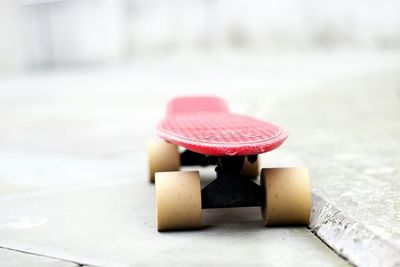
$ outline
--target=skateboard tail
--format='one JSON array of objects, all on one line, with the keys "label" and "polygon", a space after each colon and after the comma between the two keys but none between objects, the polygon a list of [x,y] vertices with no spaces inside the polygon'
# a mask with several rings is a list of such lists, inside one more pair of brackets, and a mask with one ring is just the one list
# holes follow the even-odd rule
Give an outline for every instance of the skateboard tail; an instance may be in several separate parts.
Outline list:
[{"label": "skateboard tail", "polygon": [[215,156],[237,156],[256,155],[268,152],[280,147],[283,142],[287,139],[288,135],[285,129],[281,129],[274,137],[267,140],[262,141],[258,142],[236,143],[219,143],[201,142],[197,140],[190,139],[186,137],[180,137],[175,135],[175,134],[164,131],[157,131],[158,136],[168,142],[173,143],[184,148],[194,152],[206,155]]},{"label": "skateboard tail", "polygon": [[235,114],[230,112],[225,101],[216,97],[179,97],[172,100],[168,104],[166,117],[157,125],[157,134],[163,139],[197,153],[213,156],[233,156],[256,155],[270,151],[278,147],[284,142],[287,137],[287,132],[279,126],[247,116]]}]

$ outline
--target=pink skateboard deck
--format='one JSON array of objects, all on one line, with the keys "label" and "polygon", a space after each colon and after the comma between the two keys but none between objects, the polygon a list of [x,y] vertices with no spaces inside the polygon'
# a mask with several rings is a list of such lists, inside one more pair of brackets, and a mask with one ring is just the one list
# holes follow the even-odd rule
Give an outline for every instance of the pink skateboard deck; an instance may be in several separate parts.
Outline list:
[{"label": "pink skateboard deck", "polygon": [[176,144],[185,148],[191,151],[206,155],[215,156],[237,156],[256,155],[270,151],[280,146],[286,139],[288,135],[286,131],[280,127],[271,123],[255,119],[248,116],[238,115],[230,112],[225,101],[216,97],[181,97],[171,100],[168,105],[166,117],[157,125],[157,135],[168,142]]}]

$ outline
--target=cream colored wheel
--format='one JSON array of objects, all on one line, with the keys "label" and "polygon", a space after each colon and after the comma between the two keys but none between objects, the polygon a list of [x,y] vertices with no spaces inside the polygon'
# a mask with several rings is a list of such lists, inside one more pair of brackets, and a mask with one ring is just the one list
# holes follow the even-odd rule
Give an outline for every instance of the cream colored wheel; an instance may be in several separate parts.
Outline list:
[{"label": "cream colored wheel", "polygon": [[265,225],[269,226],[274,225],[308,225],[310,220],[311,208],[311,196],[309,176],[308,172],[306,168],[269,168],[261,170],[261,184],[265,191],[265,205],[262,209],[263,216]]},{"label": "cream colored wheel", "polygon": [[157,225],[158,231],[189,229],[201,228],[201,192],[199,172],[197,171],[183,171],[181,172],[159,172],[155,174],[156,197],[157,221]]},{"label": "cream colored wheel", "polygon": [[244,161],[243,168],[242,172],[244,176],[248,177],[252,179],[256,179],[259,175],[259,158],[257,158],[256,162],[252,163],[246,157]]},{"label": "cream colored wheel", "polygon": [[148,144],[149,181],[154,184],[155,174],[157,172],[174,171],[178,171],[180,168],[180,156],[177,145],[165,142],[153,142]]}]

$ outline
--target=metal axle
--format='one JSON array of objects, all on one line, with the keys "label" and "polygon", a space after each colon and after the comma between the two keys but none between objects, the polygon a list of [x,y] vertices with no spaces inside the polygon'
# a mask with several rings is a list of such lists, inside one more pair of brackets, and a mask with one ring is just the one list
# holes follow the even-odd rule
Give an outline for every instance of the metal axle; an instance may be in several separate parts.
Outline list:
[{"label": "metal axle", "polygon": [[[202,205],[202,209],[219,208],[246,207],[255,206],[263,206],[265,197],[264,192],[260,186],[247,177],[245,177],[242,173],[243,166],[246,156],[207,156],[187,150],[181,153],[181,162],[183,166],[199,165],[204,166],[217,164],[216,170],[217,178],[210,183],[201,190]],[[249,161],[253,163],[257,160],[257,155],[247,156]]]}]

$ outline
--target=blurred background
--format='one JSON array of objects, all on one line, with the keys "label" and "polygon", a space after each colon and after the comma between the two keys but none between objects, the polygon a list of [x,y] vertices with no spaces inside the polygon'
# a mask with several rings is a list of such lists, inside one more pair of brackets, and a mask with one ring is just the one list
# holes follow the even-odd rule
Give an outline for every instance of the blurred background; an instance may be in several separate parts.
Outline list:
[{"label": "blurred background", "polygon": [[330,52],[337,50],[374,51],[400,50],[400,2],[395,0],[343,0],[333,1],[299,0],[265,1],[257,0],[248,1],[238,0],[108,0],[0,0],[0,73],[45,70],[68,67],[96,66],[148,60],[156,60],[175,55],[187,56],[194,55],[209,56],[218,59],[220,54],[236,55],[314,51]]}]

